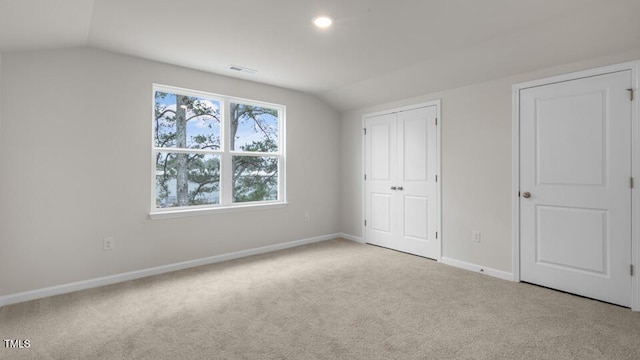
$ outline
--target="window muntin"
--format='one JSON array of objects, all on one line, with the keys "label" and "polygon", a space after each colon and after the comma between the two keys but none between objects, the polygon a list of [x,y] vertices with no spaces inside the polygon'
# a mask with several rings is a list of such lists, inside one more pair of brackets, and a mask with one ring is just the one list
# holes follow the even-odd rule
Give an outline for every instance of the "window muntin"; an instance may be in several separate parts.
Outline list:
[{"label": "window muntin", "polygon": [[272,203],[284,203],[284,106],[264,103],[164,86],[154,85],[154,104],[153,129],[154,190],[151,212],[156,213],[194,209],[211,209]]}]

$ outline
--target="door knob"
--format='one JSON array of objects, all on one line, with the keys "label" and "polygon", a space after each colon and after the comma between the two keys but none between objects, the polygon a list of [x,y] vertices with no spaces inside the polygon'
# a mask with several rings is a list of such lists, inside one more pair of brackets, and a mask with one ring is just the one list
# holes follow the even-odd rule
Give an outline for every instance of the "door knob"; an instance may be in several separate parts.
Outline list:
[{"label": "door knob", "polygon": [[529,198],[531,197],[531,193],[529,192],[524,192],[522,195],[523,197],[528,199]]},{"label": "door knob", "polygon": [[397,187],[398,190],[403,191],[403,187],[401,186]]},{"label": "door knob", "polygon": [[395,186],[391,186],[390,189],[393,190],[397,190],[397,187]]}]

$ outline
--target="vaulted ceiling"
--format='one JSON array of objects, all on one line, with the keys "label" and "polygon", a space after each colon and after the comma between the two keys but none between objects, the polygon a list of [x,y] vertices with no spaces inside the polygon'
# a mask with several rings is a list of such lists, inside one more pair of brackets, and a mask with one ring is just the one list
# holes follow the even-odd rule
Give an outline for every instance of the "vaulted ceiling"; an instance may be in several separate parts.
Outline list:
[{"label": "vaulted ceiling", "polygon": [[[290,0],[0,0],[0,52],[87,46],[298,90],[317,95],[338,110],[342,111],[404,98],[593,57],[640,48],[640,0]],[[310,20],[320,14],[327,14],[334,18],[334,26],[327,30],[316,29]],[[254,75],[228,70],[231,64],[258,70]]]}]

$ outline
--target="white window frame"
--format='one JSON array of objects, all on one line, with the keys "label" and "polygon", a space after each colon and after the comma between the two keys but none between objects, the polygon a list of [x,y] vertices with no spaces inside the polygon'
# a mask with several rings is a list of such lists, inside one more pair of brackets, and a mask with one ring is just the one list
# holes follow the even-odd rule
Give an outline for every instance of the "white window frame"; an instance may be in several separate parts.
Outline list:
[{"label": "white window frame", "polygon": [[[149,215],[151,219],[160,219],[252,210],[269,209],[287,206],[286,195],[286,106],[277,104],[212,93],[158,84],[152,84],[152,110],[155,106],[155,93],[158,91],[197,97],[209,98],[220,102],[220,135],[221,139],[220,150],[200,150],[156,147],[154,129],[155,115],[152,111],[151,117],[151,198]],[[202,153],[220,155],[220,181],[219,188],[220,200],[219,204],[185,206],[181,207],[161,208],[156,207],[156,152],[187,153]],[[229,109],[231,103],[240,103],[240,104],[274,109],[278,111],[278,152],[247,152],[231,150],[229,141],[231,116]],[[276,200],[233,203],[233,195],[232,162],[233,156],[278,157],[278,196]]]}]

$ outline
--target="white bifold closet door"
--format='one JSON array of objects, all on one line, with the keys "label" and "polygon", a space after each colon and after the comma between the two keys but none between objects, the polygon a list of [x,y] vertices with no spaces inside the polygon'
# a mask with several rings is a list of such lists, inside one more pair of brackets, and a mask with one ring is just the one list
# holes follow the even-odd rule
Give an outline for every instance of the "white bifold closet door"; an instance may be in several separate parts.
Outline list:
[{"label": "white bifold closet door", "polygon": [[440,242],[437,238],[438,205],[436,177],[437,173],[437,146],[436,125],[437,107],[433,105],[415,109],[369,117],[365,119],[366,134],[365,139],[365,220],[365,239],[368,243],[439,260],[440,252]]}]

